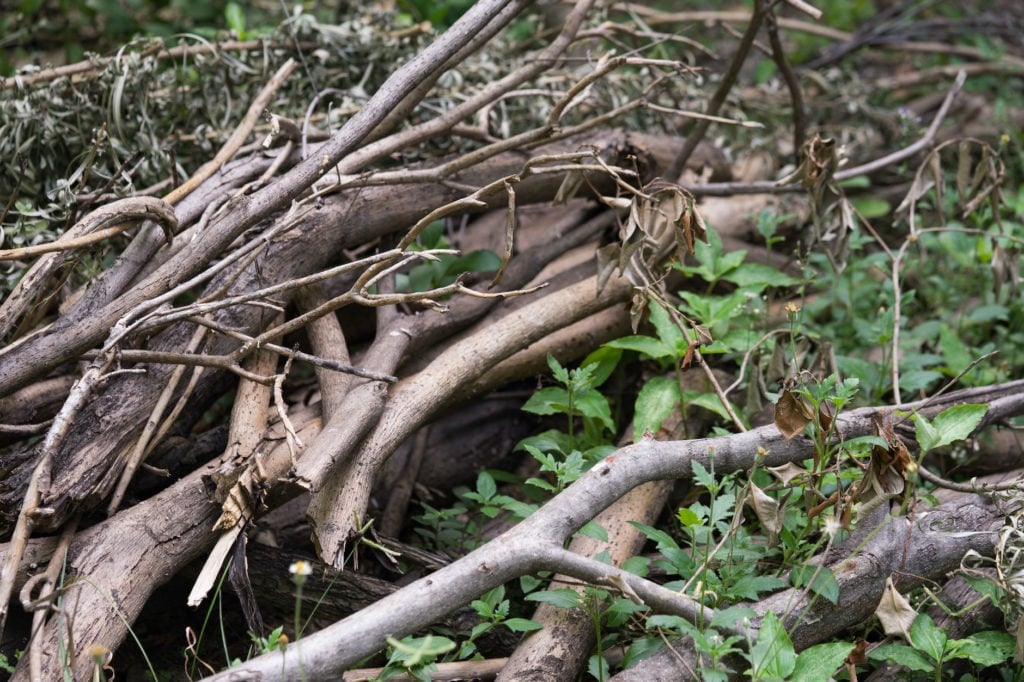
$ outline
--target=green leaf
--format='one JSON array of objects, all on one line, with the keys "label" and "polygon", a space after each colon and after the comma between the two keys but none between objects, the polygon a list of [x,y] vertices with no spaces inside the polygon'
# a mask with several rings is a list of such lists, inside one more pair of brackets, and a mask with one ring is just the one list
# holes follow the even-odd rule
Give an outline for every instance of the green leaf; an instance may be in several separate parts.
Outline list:
[{"label": "green leaf", "polygon": [[589,354],[583,361],[581,367],[595,366],[592,378],[592,386],[596,388],[602,385],[608,378],[617,366],[622,354],[622,349],[613,347],[608,345],[603,345]]},{"label": "green leaf", "polygon": [[757,679],[785,679],[794,671],[796,663],[796,656],[791,639],[774,612],[768,610],[762,620],[757,640],[750,651],[753,677]]},{"label": "green leaf", "polygon": [[600,524],[593,520],[590,520],[579,529],[578,533],[603,542],[608,542],[609,539],[605,528]]},{"label": "green leaf", "polygon": [[685,348],[688,344],[682,331],[672,319],[666,309],[655,298],[649,298],[650,320],[658,335],[659,340],[667,347],[675,351],[681,348]]},{"label": "green leaf", "polygon": [[840,589],[837,579],[829,567],[805,564],[793,568],[790,574],[790,581],[794,587],[801,587],[810,586],[811,591],[826,599],[833,604],[837,604],[840,594]]},{"label": "green leaf", "polygon": [[716,414],[726,420],[731,421],[731,418],[717,394],[711,393],[684,392],[683,397],[687,405],[697,406],[708,410]]},{"label": "green leaf", "polygon": [[915,671],[924,672],[934,672],[936,665],[920,652],[908,646],[901,644],[885,644],[869,652],[868,657],[873,660],[888,661],[901,665]]},{"label": "green leaf", "polygon": [[581,595],[572,589],[562,588],[562,589],[534,592],[525,596],[525,600],[547,603],[560,608],[575,608],[582,605],[582,599]]},{"label": "green leaf", "polygon": [[659,376],[651,379],[644,384],[637,397],[633,423],[634,441],[638,441],[646,433],[655,433],[678,403],[680,398],[679,384],[674,379]]},{"label": "green leaf", "polygon": [[704,525],[704,519],[690,508],[682,508],[682,507],[677,510],[676,516],[680,523],[687,528]]},{"label": "green leaf", "polygon": [[456,644],[450,639],[433,635],[418,638],[406,637],[400,641],[388,636],[387,641],[393,649],[388,662],[399,663],[405,667],[416,667],[431,662],[438,656],[455,648]]},{"label": "green leaf", "polygon": [[787,586],[785,582],[777,577],[766,575],[745,575],[737,580],[734,584],[729,587],[728,594],[732,597],[740,598],[751,601],[757,601],[761,592],[771,592]]},{"label": "green leaf", "polygon": [[974,359],[967,347],[960,339],[955,332],[946,325],[943,325],[940,331],[939,346],[942,355],[950,374],[954,375],[966,369]]},{"label": "green leaf", "polygon": [[927,614],[919,614],[911,626],[910,631],[911,642],[915,648],[926,654],[936,661],[943,661],[947,640],[945,633],[941,630]]},{"label": "green leaf", "polygon": [[979,575],[961,574],[963,579],[976,591],[980,594],[986,597],[994,604],[998,604],[1006,592],[995,581],[995,580],[984,575]]},{"label": "green leaf", "polygon": [[934,448],[968,438],[974,431],[980,423],[987,411],[987,405],[981,404],[963,404],[948,408],[936,416],[932,423],[940,437],[940,441]]},{"label": "green leaf", "polygon": [[682,617],[678,616],[662,614],[656,614],[648,617],[646,624],[647,629],[651,629],[659,627],[679,632],[684,635],[688,635],[695,631],[694,626]]},{"label": "green leaf", "polygon": [[769,286],[781,287],[786,286],[793,286],[799,283],[797,279],[773,267],[758,263],[744,263],[733,271],[726,274],[722,278],[741,287],[751,287],[759,290]]},{"label": "green leaf", "polygon": [[567,369],[561,365],[553,355],[548,354],[547,359],[547,363],[553,376],[558,382],[564,386],[568,386],[569,382],[569,373]]},{"label": "green leaf", "polygon": [[980,666],[993,666],[1002,664],[1014,655],[1015,647],[1015,640],[1008,632],[990,630],[976,633],[963,640],[956,640],[950,643],[955,649],[955,654],[951,657],[966,658]]},{"label": "green leaf", "polygon": [[699,460],[695,459],[691,461],[692,474],[694,481],[697,485],[703,486],[709,489],[716,489],[716,485],[715,478],[713,474],[707,470]]},{"label": "green leaf", "polygon": [[916,437],[922,450],[927,451],[950,444],[968,437],[973,433],[987,411],[987,405],[968,404],[954,406],[943,411],[930,422],[924,417],[918,414],[913,414],[912,418],[916,426]]},{"label": "green leaf", "polygon": [[715,627],[732,628],[744,618],[752,620],[756,617],[756,613],[752,608],[743,606],[733,606],[726,608],[717,610],[710,623],[711,627]]},{"label": "green leaf", "polygon": [[625,655],[621,664],[623,669],[627,669],[644,659],[650,656],[664,646],[664,642],[660,638],[654,637],[642,637],[631,642],[626,650]]},{"label": "green leaf", "polygon": [[543,479],[532,477],[527,479],[524,483],[541,489],[550,492],[558,493],[558,489]]},{"label": "green leaf", "polygon": [[522,618],[510,618],[501,623],[514,632],[527,632],[539,630],[543,628],[543,625],[533,620]]},{"label": "green leaf", "polygon": [[476,487],[479,494],[484,500],[491,500],[497,492],[497,487],[494,479],[492,475],[485,471],[478,474]]},{"label": "green leaf", "polygon": [[588,672],[594,679],[601,680],[607,680],[611,675],[611,670],[607,660],[602,656],[595,654],[590,656],[588,663]]},{"label": "green leaf", "polygon": [[226,24],[230,30],[234,31],[238,35],[240,39],[245,39],[245,15],[241,6],[235,2],[229,2],[225,7],[224,11]]},{"label": "green leaf", "polygon": [[477,250],[468,254],[458,257],[449,263],[445,271],[445,275],[454,276],[468,272],[494,272],[499,269],[501,262],[500,257],[492,251],[488,250]]},{"label": "green leaf", "polygon": [[622,570],[638,575],[645,578],[649,574],[650,561],[649,557],[639,556],[633,556],[625,560],[621,566]]},{"label": "green leaf", "polygon": [[671,548],[678,549],[678,545],[674,539],[667,533],[661,530],[639,522],[630,521],[629,523],[639,530],[649,539],[655,542],[658,549],[662,551],[666,548]]},{"label": "green leaf", "polygon": [[625,337],[608,342],[606,345],[613,348],[625,350],[632,350],[640,353],[650,358],[656,359],[673,358],[676,354],[674,349],[668,346],[658,339],[652,337],[639,335]]},{"label": "green leaf", "polygon": [[887,215],[891,212],[892,207],[889,201],[866,195],[851,198],[851,203],[864,218],[869,220]]},{"label": "green leaf", "polygon": [[611,407],[606,397],[597,391],[592,389],[580,394],[576,395],[573,405],[574,411],[585,417],[598,420],[610,431],[615,431],[615,425],[611,415]]},{"label": "green leaf", "polygon": [[839,642],[830,642],[812,646],[800,653],[790,681],[795,682],[814,682],[831,679],[836,670],[841,666],[855,645],[851,643]]},{"label": "green leaf", "polygon": [[546,387],[535,392],[524,404],[521,409],[534,414],[545,415],[564,414],[568,409],[569,397],[568,393],[564,388],[556,387]]}]

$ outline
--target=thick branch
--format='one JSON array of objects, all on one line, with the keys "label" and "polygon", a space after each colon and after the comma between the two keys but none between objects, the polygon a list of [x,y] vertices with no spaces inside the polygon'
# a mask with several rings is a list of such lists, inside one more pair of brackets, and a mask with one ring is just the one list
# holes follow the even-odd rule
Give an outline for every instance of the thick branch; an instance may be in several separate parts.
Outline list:
[{"label": "thick branch", "polygon": [[[426,626],[492,588],[518,576],[544,569],[576,574],[552,559],[560,555],[564,542],[587,521],[636,486],[649,481],[690,477],[694,460],[711,467],[720,473],[749,469],[757,462],[767,467],[811,458],[814,446],[806,436],[786,441],[773,425],[721,438],[663,442],[644,440],[613,453],[532,516],[487,545],[352,616],[302,640],[284,652],[260,656],[236,668],[207,679],[225,681],[241,674],[261,674],[264,680],[294,679],[303,669],[308,676],[335,677],[361,659],[385,647],[387,636],[400,637]],[[925,408],[928,413],[963,401],[984,402],[1019,392],[1024,386],[1024,380],[946,395]],[[858,409],[837,419],[838,431],[848,438],[874,433],[873,415],[893,413],[892,407]],[[650,583],[629,573],[621,576],[638,592]],[[921,404],[901,406],[902,410],[918,408]],[[609,566],[608,575],[621,575]],[[759,459],[759,448],[768,453]]]}]

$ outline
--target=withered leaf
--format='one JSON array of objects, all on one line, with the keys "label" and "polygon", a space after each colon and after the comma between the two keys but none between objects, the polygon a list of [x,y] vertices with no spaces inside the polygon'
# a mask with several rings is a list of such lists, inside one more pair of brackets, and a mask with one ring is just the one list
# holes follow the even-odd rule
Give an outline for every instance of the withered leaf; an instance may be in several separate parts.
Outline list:
[{"label": "withered leaf", "polygon": [[792,481],[797,478],[808,474],[807,470],[791,462],[786,463],[786,464],[774,467],[765,467],[769,472],[780,480],[782,484],[787,485]]},{"label": "withered leaf", "polygon": [[633,333],[636,334],[640,323],[643,317],[643,313],[647,305],[647,294],[641,289],[636,289],[633,294],[632,299],[632,303],[630,311],[630,320]]},{"label": "withered leaf", "polygon": [[564,204],[574,197],[583,183],[584,177],[582,170],[570,170],[564,177],[552,202],[557,205]]},{"label": "withered leaf", "polygon": [[891,575],[886,579],[886,586],[881,600],[875,612],[887,635],[901,636],[910,642],[909,630],[918,614],[912,607],[907,599],[895,588]]},{"label": "withered leaf", "polygon": [[774,416],[775,425],[788,441],[802,432],[807,425],[812,422],[813,416],[810,406],[804,397],[790,389],[786,389],[782,393],[775,405]]},{"label": "withered leaf", "polygon": [[746,501],[754,510],[756,515],[762,526],[768,534],[768,541],[770,548],[778,543],[778,536],[783,524],[783,514],[778,501],[771,497],[751,481],[750,485],[751,495]]},{"label": "withered leaf", "polygon": [[819,405],[818,414],[818,420],[822,430],[826,432],[831,431],[835,416],[835,405],[831,402],[827,400],[823,400]]}]

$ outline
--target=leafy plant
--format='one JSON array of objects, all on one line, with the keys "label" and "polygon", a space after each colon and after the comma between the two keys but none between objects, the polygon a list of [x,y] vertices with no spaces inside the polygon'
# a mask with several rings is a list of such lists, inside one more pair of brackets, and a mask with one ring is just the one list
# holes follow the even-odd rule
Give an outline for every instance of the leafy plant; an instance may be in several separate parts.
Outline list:
[{"label": "leafy plant", "polygon": [[[413,266],[407,274],[399,274],[396,278],[396,289],[401,292],[412,291],[425,291],[454,284],[458,276],[468,272],[495,272],[500,266],[501,260],[494,252],[487,250],[477,250],[465,255],[439,254],[426,261]],[[423,251],[452,248],[444,233],[444,220],[437,220],[426,227],[410,250]]]},{"label": "leafy plant", "polygon": [[997,666],[1004,663],[1013,656],[1015,642],[1008,633],[1001,631],[982,631],[963,639],[950,639],[927,614],[918,614],[910,628],[908,644],[889,643],[872,650],[868,655],[872,660],[891,661],[917,672],[930,673],[935,680],[942,680],[944,664],[956,659],[965,659],[981,667]]},{"label": "leafy plant", "polygon": [[749,653],[742,652],[752,665],[745,673],[753,680],[766,682],[779,680],[812,681],[830,679],[854,648],[854,643],[832,642],[815,645],[797,655],[789,636],[775,613],[768,611],[762,620],[757,639],[750,648]]},{"label": "leafy plant", "polygon": [[577,479],[596,462],[615,449],[609,438],[615,431],[610,404],[597,388],[608,379],[618,357],[600,353],[585,360],[578,369],[567,370],[552,355],[547,358],[554,379],[561,385],[542,388],[533,394],[522,407],[524,411],[543,416],[562,415],[566,417],[566,431],[552,429],[525,439],[518,446],[540,462],[542,472],[552,474],[554,482],[534,477],[527,480],[526,484],[550,492],[558,492]]},{"label": "leafy plant", "polygon": [[383,681],[404,673],[417,680],[428,682],[432,679],[431,674],[436,668],[435,662],[439,657],[455,648],[456,644],[448,638],[431,635],[420,637],[407,636],[399,640],[392,637],[387,638],[390,651],[387,664],[376,679]]}]

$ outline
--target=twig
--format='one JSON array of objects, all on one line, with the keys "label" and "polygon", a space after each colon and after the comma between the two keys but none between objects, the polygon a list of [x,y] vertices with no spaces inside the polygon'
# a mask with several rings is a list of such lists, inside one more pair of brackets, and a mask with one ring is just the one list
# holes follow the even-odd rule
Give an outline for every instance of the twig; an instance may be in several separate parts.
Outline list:
[{"label": "twig", "polygon": [[[793,115],[793,152],[799,164],[799,155],[804,143],[806,123],[806,119],[802,92],[799,81],[790,64],[780,38],[774,9],[770,7],[767,11],[765,21],[773,58],[789,90]],[[787,0],[794,4],[797,0]]]},{"label": "twig", "polygon": [[213,159],[202,166],[184,183],[165,195],[164,200],[173,206],[215,173],[232,158],[248,137],[270,103],[274,95],[287,80],[298,64],[294,59],[288,59],[277,71],[255,97],[242,121],[235,129]]},{"label": "twig", "polygon": [[45,437],[29,482],[25,496],[11,538],[6,559],[0,571],[0,634],[2,636],[18,568],[33,526],[33,518],[46,512],[38,507],[44,494],[49,490],[52,462],[72,423],[107,369],[113,362],[114,354],[109,353],[95,359],[76,383]]},{"label": "twig", "polygon": [[943,478],[933,473],[922,465],[917,468],[917,473],[925,480],[939,487],[957,492],[985,494],[1014,490],[1024,490],[1024,479],[1018,479],[1002,483],[977,483],[976,478],[972,478],[970,482],[960,483]]},{"label": "twig", "polygon": [[[66,565],[68,549],[80,523],[80,515],[75,515],[63,527],[56,547],[47,565],[45,572],[34,577],[39,579],[40,591],[32,595],[34,607],[28,605],[24,599],[25,590],[23,587],[21,602],[26,611],[33,610],[32,633],[42,633],[44,623],[56,597],[58,581]],[[33,636],[31,640],[29,654],[32,679],[38,680],[42,679],[43,636]]]},{"label": "twig", "polygon": [[[840,182],[876,171],[912,156],[928,146],[933,142],[938,129],[948,112],[953,99],[961,88],[966,77],[965,72],[960,70],[954,83],[925,134],[911,145],[864,164],[838,171],[833,176],[834,182]],[[776,181],[760,181],[747,183],[737,182],[698,184],[682,184],[681,186],[695,196],[730,196],[739,194],[781,193],[806,191],[799,183],[793,184],[781,185]]]},{"label": "twig", "polygon": [[[94,76],[120,57],[107,57],[90,59],[58,67],[46,68],[30,75],[17,75],[0,79],[0,91],[17,88],[26,88],[39,83],[64,77],[83,76]],[[250,50],[263,50],[274,47],[274,44],[261,40],[252,41],[228,41],[220,43],[205,43],[197,45],[181,45],[166,49],[162,49],[155,53],[156,59],[167,60],[196,55],[223,52],[242,52]],[[144,50],[142,56],[152,51]]]},{"label": "twig", "polygon": [[52,243],[0,252],[0,261],[15,259],[44,254],[28,271],[0,307],[0,338],[7,336],[17,322],[36,299],[38,291],[47,280],[60,268],[64,261],[64,256],[56,252],[80,246],[79,240],[85,240],[98,231],[105,236],[108,229],[119,232],[134,226],[139,220],[153,220],[162,227],[168,244],[173,238],[173,233],[177,226],[177,220],[168,203],[154,197],[132,197],[111,203],[96,209],[65,232],[65,238]]},{"label": "twig", "polygon": [[[108,516],[113,515],[117,510],[135,473],[149,451],[149,445],[158,428],[161,418],[176,390],[185,370],[185,365],[179,365],[174,369],[143,427],[143,431],[137,439],[127,460],[107,509]],[[209,332],[207,328],[197,327],[184,352],[189,355],[194,354]]]},{"label": "twig", "polygon": [[[718,114],[736,80],[750,50],[765,15],[764,0],[755,0],[754,11],[734,56],[707,106],[706,114],[714,116]],[[709,119],[699,119],[692,130],[686,135],[683,147],[666,171],[667,178],[671,181],[677,180],[690,157],[702,139],[710,124]]]}]

